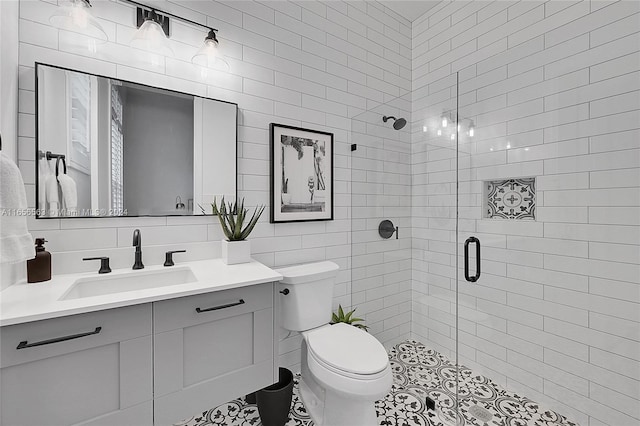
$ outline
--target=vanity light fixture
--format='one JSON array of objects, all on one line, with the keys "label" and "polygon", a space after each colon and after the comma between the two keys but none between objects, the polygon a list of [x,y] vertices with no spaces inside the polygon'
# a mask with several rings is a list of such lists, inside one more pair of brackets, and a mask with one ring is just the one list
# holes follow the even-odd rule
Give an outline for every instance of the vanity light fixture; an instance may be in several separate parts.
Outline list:
[{"label": "vanity light fixture", "polygon": [[63,0],[55,12],[49,20],[53,25],[61,29],[81,34],[91,38],[97,42],[103,43],[107,41],[108,37],[103,28],[91,12],[92,6],[90,0]]},{"label": "vanity light fixture", "polygon": [[221,56],[219,49],[219,42],[216,36],[217,29],[210,29],[207,36],[205,37],[203,45],[200,48],[192,58],[192,63],[208,68],[212,68],[224,71],[228,71],[230,67],[228,62]]},{"label": "vanity light fixture", "polygon": [[176,19],[191,25],[207,29],[207,34],[201,47],[192,58],[192,63],[208,68],[214,68],[220,70],[229,71],[229,64],[219,51],[219,42],[217,36],[217,29],[213,28],[201,23],[152,7],[143,4],[133,0],[122,0],[137,6],[137,21],[138,29],[130,45],[167,56],[173,56],[173,51],[169,45],[170,29],[170,18]]}]

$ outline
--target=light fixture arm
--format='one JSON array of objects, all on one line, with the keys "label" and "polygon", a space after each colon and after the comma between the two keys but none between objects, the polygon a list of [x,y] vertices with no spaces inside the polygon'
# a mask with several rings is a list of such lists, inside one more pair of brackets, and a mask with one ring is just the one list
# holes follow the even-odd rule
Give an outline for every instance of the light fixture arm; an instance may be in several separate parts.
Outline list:
[{"label": "light fixture arm", "polygon": [[150,10],[155,12],[159,12],[161,15],[170,17],[190,24],[196,26],[201,27],[207,29],[211,32],[213,31],[215,36],[215,34],[218,30],[207,25],[202,24],[192,20],[167,12],[156,7],[149,6],[139,2],[132,0],[121,0],[147,10]]}]

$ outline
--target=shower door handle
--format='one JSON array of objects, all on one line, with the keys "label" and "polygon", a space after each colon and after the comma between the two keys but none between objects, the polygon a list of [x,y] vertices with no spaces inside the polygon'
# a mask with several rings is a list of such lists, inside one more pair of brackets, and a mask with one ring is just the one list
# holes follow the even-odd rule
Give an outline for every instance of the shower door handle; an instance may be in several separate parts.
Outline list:
[{"label": "shower door handle", "polygon": [[[481,272],[481,265],[480,267],[481,260],[480,258],[481,254],[480,241],[475,237],[470,237],[465,241],[464,248],[464,267],[465,279],[470,282],[476,282],[480,278]],[[473,277],[469,275],[469,246],[472,242],[476,244],[476,273]]]}]

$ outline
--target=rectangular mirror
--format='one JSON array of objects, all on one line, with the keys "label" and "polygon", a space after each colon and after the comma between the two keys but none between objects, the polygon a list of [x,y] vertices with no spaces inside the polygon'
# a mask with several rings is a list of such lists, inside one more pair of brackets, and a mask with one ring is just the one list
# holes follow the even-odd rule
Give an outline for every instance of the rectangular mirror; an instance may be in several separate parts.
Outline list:
[{"label": "rectangular mirror", "polygon": [[36,190],[38,218],[83,217],[202,215],[201,205],[210,215],[210,204],[214,197],[235,200],[237,192],[237,104],[197,96],[48,65],[36,63],[36,131]]}]

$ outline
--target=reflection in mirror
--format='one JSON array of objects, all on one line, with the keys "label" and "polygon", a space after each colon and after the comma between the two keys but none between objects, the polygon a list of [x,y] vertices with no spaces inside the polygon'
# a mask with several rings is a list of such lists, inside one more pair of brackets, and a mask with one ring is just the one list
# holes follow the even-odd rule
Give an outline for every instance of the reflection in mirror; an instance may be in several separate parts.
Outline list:
[{"label": "reflection in mirror", "polygon": [[200,215],[202,211],[198,206],[208,206],[215,197],[231,200],[236,199],[237,108],[235,104],[36,63],[37,91],[37,202],[39,218],[67,217]]}]

